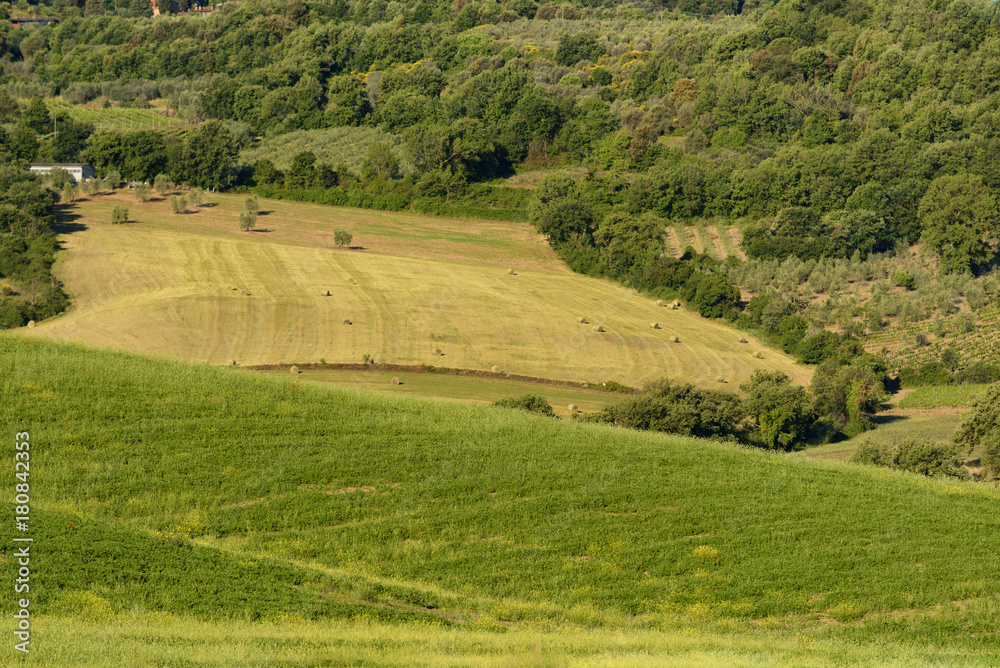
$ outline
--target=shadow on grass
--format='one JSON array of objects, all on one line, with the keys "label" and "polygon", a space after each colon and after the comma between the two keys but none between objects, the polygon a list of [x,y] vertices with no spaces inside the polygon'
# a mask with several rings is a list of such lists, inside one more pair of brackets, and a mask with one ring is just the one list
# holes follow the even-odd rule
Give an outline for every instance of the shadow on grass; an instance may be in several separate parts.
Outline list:
[{"label": "shadow on grass", "polygon": [[54,206],[55,220],[51,226],[52,231],[58,234],[70,234],[87,230],[88,226],[77,221],[83,217],[71,211],[66,204],[61,204]]},{"label": "shadow on grass", "polygon": [[872,417],[872,422],[877,425],[885,425],[901,421],[908,420],[909,416],[893,415],[876,415]]}]

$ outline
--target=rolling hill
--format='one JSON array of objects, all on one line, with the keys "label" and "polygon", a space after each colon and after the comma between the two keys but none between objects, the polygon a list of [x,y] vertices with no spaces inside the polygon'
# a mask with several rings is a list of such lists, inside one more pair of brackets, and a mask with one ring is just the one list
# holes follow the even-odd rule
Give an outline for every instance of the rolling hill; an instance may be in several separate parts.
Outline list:
[{"label": "rolling hill", "polygon": [[[0,420],[31,435],[32,616],[37,660],[50,665],[144,664],[168,661],[237,665],[687,665],[694,657],[700,665],[995,665],[1000,656],[997,615],[1000,592],[995,489],[837,463],[785,457],[730,445],[548,419],[504,409],[328,388],[296,380],[3,335],[0,339]],[[15,566],[9,521],[0,542],[3,567],[10,574]],[[13,614],[13,596],[0,603],[4,615]]]}]

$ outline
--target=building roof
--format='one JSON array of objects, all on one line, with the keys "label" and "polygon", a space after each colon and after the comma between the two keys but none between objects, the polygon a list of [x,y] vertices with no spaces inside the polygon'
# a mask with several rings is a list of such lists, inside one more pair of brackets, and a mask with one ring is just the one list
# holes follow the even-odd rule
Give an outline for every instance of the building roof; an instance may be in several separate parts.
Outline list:
[{"label": "building roof", "polygon": [[29,167],[64,167],[62,168],[71,167],[90,167],[89,163],[31,163]]}]

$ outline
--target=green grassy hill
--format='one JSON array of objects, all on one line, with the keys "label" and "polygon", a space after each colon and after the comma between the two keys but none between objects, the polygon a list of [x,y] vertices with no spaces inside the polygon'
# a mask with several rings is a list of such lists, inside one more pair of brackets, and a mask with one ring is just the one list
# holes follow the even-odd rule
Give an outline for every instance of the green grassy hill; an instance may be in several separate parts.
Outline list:
[{"label": "green grassy hill", "polygon": [[[4,336],[0,338],[0,422],[31,435],[32,577],[36,659],[50,665],[157,663],[371,665],[686,665],[694,656],[703,665],[995,665],[1000,658],[1000,569],[996,487],[928,480],[888,471],[784,457],[727,445],[555,420],[482,406],[335,389],[283,378]],[[11,522],[0,539],[4,572],[13,579]],[[0,610],[12,615],[13,596],[7,596]]]}]

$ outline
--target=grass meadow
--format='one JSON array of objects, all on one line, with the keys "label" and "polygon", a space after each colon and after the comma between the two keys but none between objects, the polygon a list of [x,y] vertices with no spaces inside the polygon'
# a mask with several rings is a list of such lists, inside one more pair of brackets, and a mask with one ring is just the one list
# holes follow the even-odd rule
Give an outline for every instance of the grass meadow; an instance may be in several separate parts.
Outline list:
[{"label": "grass meadow", "polygon": [[[581,412],[596,412],[621,400],[622,395],[572,386],[506,379],[433,373],[368,370],[320,369],[302,369],[299,379],[338,386],[374,390],[392,394],[472,401],[482,403],[491,403],[503,398],[517,397],[529,394],[542,396],[548,401],[557,415],[564,417],[571,415],[569,406],[573,405]],[[275,374],[288,374],[283,370],[267,372]],[[399,380],[399,384],[394,384],[393,379]]]},{"label": "grass meadow", "polygon": [[[808,383],[811,371],[753,338],[746,344],[737,343],[745,334],[682,309],[674,311],[617,284],[572,273],[528,224],[380,212],[290,202],[264,201],[256,231],[241,233],[236,222],[244,201],[238,196],[212,195],[208,205],[173,215],[164,199],[137,205],[125,191],[93,197],[61,207],[64,248],[55,270],[74,302],[69,313],[22,332],[26,335],[134,350],[211,364],[359,363],[366,354],[381,362],[489,370],[495,366],[511,374],[580,382],[618,381],[634,387],[664,376],[709,387],[735,388],[759,368],[784,371],[798,383]],[[131,224],[111,225],[111,209],[117,202],[128,205]],[[337,249],[332,239],[338,227],[353,233],[352,249]]]},{"label": "grass meadow", "polygon": [[899,408],[971,407],[978,397],[988,386],[981,384],[966,384],[962,385],[918,387],[900,401]]},{"label": "grass meadow", "polygon": [[[785,456],[729,445],[544,418],[506,409],[323,386],[291,375],[274,376],[3,335],[0,344],[0,423],[31,434],[32,591],[38,661],[50,665],[146,664],[151,661],[229,665],[661,665],[995,665],[1000,659],[1000,537],[995,530],[996,486],[932,480],[898,472]],[[9,523],[0,538],[0,560],[9,582],[15,567]],[[0,613],[12,614],[13,596],[0,599]]]}]

